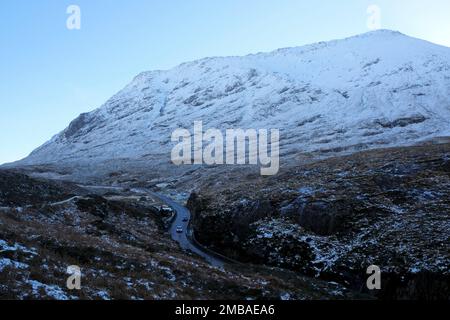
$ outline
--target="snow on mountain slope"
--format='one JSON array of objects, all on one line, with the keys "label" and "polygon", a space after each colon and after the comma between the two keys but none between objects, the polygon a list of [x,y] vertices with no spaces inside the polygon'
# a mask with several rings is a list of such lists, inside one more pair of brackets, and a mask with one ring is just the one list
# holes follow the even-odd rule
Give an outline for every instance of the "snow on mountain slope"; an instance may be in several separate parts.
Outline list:
[{"label": "snow on mountain slope", "polygon": [[192,129],[194,120],[202,120],[205,128],[279,128],[281,132],[281,161],[284,155],[318,151],[358,150],[383,146],[404,145],[439,136],[450,135],[450,49],[388,30],[381,30],[341,40],[319,43],[301,47],[281,49],[270,53],[262,53],[241,57],[228,57],[208,58],[180,65],[171,70],[144,72],[97,110],[79,116],[65,130],[15,165],[29,165],[53,163],[95,163],[113,159],[157,159],[170,164],[170,151],[173,145],[170,141],[172,131],[177,128]]}]

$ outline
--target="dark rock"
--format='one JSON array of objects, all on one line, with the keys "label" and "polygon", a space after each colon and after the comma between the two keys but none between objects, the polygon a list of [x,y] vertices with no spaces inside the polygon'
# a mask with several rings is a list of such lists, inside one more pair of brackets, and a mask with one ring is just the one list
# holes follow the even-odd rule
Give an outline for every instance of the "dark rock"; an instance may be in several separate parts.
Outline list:
[{"label": "dark rock", "polygon": [[428,119],[422,115],[416,115],[418,116],[414,116],[405,118],[400,118],[393,121],[385,120],[380,119],[374,122],[384,128],[407,127],[405,126],[407,126],[424,122]]}]

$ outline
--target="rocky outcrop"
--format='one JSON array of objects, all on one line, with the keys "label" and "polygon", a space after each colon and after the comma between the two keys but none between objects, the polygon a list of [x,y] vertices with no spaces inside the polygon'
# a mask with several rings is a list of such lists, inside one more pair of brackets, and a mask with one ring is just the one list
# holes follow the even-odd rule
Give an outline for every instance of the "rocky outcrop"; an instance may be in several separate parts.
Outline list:
[{"label": "rocky outcrop", "polygon": [[450,144],[439,144],[371,151],[322,161],[302,167],[291,168],[270,179],[255,178],[229,189],[200,189],[197,195],[191,197],[190,206],[195,212],[194,227],[202,243],[242,261],[278,266],[343,284],[353,289],[366,292],[367,267],[374,264],[381,268],[383,281],[382,291],[370,292],[381,298],[392,299],[422,298],[427,299],[447,299],[450,295],[448,284],[450,280],[450,183],[449,166]]},{"label": "rocky outcrop", "polygon": [[300,197],[286,207],[280,209],[280,213],[285,216],[289,217],[296,221],[301,226],[308,230],[320,235],[331,235],[343,230],[345,226],[346,219],[351,217],[355,213],[354,201],[342,200],[329,201],[317,200],[309,200],[302,197]]},{"label": "rocky outcrop", "polygon": [[0,170],[0,206],[25,206],[38,205],[46,202],[56,202],[67,198],[76,191],[81,192],[77,186],[67,183],[63,185],[57,182],[45,180],[45,181],[33,179],[26,175],[12,170]]}]

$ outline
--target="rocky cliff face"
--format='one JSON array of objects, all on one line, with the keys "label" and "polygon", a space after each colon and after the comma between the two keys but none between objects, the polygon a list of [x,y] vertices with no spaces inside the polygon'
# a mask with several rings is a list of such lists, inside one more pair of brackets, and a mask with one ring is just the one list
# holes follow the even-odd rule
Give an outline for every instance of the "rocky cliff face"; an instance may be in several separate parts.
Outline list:
[{"label": "rocky cliff face", "polygon": [[357,290],[365,289],[366,268],[372,264],[379,266],[382,270],[383,286],[377,297],[389,299],[418,298],[431,299],[447,299],[450,295],[450,232],[450,144],[440,144],[364,152],[350,156],[334,158],[309,165],[287,169],[281,176],[265,179],[256,176],[236,184],[207,185],[191,196],[189,203],[194,215],[196,237],[200,242],[236,259],[243,261],[279,266],[305,274],[335,281]]}]

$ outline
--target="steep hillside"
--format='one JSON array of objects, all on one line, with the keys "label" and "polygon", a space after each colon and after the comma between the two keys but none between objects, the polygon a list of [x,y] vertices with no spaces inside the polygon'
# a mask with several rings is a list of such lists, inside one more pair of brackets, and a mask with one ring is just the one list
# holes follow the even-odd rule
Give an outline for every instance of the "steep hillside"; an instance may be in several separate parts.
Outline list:
[{"label": "steep hillside", "polygon": [[174,175],[176,168],[170,163],[171,133],[178,128],[192,129],[194,120],[202,120],[205,128],[277,128],[281,130],[281,161],[288,162],[296,155],[314,152],[318,156],[385,146],[403,145],[450,134],[450,49],[409,37],[397,32],[382,30],[342,40],[323,42],[302,47],[281,49],[270,53],[262,53],[241,57],[208,58],[183,64],[171,70],[144,72],[97,110],[79,116],[68,127],[15,166],[51,164],[57,167],[75,167],[85,175],[106,174],[122,168],[155,166]]},{"label": "steep hillside", "polygon": [[266,178],[258,176],[235,176],[219,183],[216,176],[210,176],[198,190],[190,196],[189,205],[193,213],[195,234],[198,241],[232,258],[280,267],[338,282],[356,290],[365,289],[366,269],[373,264],[380,266],[382,274],[382,290],[372,293],[383,299],[449,299],[450,292],[450,143],[363,151],[349,156],[332,158],[305,165],[294,167],[277,176]]}]

